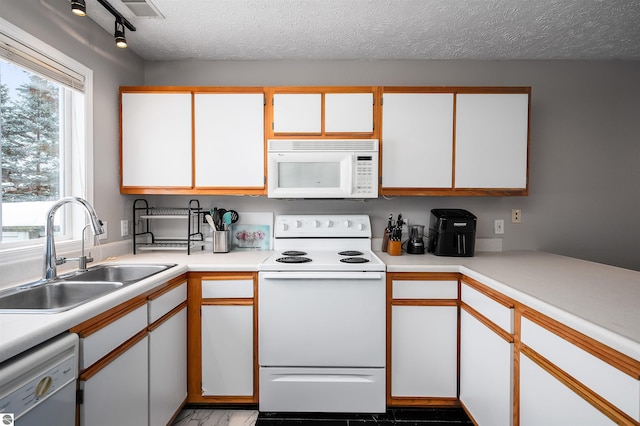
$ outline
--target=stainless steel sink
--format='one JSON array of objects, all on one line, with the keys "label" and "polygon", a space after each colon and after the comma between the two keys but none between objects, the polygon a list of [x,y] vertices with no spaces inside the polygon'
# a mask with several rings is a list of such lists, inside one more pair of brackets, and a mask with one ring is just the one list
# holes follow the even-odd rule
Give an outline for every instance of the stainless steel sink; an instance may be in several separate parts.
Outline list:
[{"label": "stainless steel sink", "polygon": [[102,264],[81,272],[76,272],[60,276],[54,281],[43,280],[14,288],[0,291],[0,313],[56,313],[71,309],[175,266],[175,264]]},{"label": "stainless steel sink", "polygon": [[58,282],[36,284],[29,286],[24,286],[0,292],[0,312],[18,311],[22,313],[56,313],[73,308],[123,287],[121,282],[81,282],[77,281],[71,282],[60,281]]},{"label": "stainless steel sink", "polygon": [[144,279],[175,266],[175,264],[103,264],[90,268],[84,272],[78,272],[71,276],[60,277],[66,281],[104,281],[119,282],[127,285]]}]

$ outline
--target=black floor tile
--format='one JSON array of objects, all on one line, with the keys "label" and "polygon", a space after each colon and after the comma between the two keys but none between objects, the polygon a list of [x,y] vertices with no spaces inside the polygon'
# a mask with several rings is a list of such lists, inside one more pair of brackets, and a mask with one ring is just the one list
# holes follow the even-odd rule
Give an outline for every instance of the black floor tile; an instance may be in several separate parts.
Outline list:
[{"label": "black floor tile", "polygon": [[463,410],[458,408],[409,408],[405,409],[390,409],[386,413],[374,414],[328,413],[280,413],[260,412],[256,426],[289,426],[298,425],[321,426],[361,426],[388,425],[411,426],[451,426],[472,425],[471,421]]}]

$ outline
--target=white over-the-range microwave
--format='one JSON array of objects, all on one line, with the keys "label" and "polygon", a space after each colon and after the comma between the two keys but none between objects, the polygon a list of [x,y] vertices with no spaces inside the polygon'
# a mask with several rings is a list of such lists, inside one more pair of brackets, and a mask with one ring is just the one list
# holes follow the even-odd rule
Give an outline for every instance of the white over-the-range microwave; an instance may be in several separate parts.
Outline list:
[{"label": "white over-the-range microwave", "polygon": [[269,139],[268,144],[268,198],[353,198],[378,198],[378,139]]}]

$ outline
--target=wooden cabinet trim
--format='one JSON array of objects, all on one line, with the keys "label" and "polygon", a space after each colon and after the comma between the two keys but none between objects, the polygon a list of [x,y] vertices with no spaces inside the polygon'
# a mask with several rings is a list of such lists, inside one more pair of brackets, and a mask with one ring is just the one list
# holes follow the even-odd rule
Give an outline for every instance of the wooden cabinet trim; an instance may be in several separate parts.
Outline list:
[{"label": "wooden cabinet trim", "polygon": [[146,293],[147,295],[147,300],[154,300],[160,297],[164,294],[183,284],[186,284],[187,277],[185,273],[179,276],[172,279],[165,283],[158,286]]},{"label": "wooden cabinet trim", "polygon": [[636,421],[618,408],[606,400],[579,381],[552,363],[547,359],[525,344],[521,344],[521,353],[525,355],[537,365],[592,405],[613,421],[622,425],[639,425]]},{"label": "wooden cabinet trim", "polygon": [[157,320],[148,326],[147,331],[151,332],[159,327],[165,322],[182,310],[187,307],[187,302],[185,301],[180,304],[167,313]]},{"label": "wooden cabinet trim", "polygon": [[454,407],[456,408],[461,407],[460,401],[456,398],[446,397],[405,397],[391,396],[387,402],[387,406],[398,407]]},{"label": "wooden cabinet trim", "polygon": [[81,338],[87,337],[112,323],[139,308],[147,303],[146,296],[143,294],[121,304],[102,313],[70,329],[70,332],[78,334]]},{"label": "wooden cabinet trim", "polygon": [[521,307],[521,316],[529,320],[543,328],[553,333],[577,347],[630,376],[636,380],[640,380],[640,361],[634,359],[614,349],[547,316],[527,307]]},{"label": "wooden cabinet trim", "polygon": [[391,299],[391,306],[458,306],[458,301],[454,299]]},{"label": "wooden cabinet trim", "polygon": [[465,284],[474,289],[480,292],[491,299],[507,308],[512,309],[515,307],[515,303],[512,299],[476,280],[465,275],[462,275],[461,280],[461,284]]},{"label": "wooden cabinet trim", "polygon": [[453,272],[449,273],[431,272],[396,272],[394,273],[387,273],[387,281],[410,280],[433,281],[459,281],[461,274]]},{"label": "wooden cabinet trim", "polygon": [[474,309],[470,306],[463,302],[460,302],[460,307],[496,334],[508,343],[514,343],[514,335],[513,335],[506,331],[501,327],[494,323],[490,320]]},{"label": "wooden cabinet trim", "polygon": [[78,380],[81,381],[86,381],[88,380],[129,349],[139,342],[147,336],[147,331],[145,328],[106,355],[86,369],[80,374]]},{"label": "wooden cabinet trim", "polygon": [[242,306],[249,306],[254,305],[254,298],[202,298],[202,306],[213,305]]}]

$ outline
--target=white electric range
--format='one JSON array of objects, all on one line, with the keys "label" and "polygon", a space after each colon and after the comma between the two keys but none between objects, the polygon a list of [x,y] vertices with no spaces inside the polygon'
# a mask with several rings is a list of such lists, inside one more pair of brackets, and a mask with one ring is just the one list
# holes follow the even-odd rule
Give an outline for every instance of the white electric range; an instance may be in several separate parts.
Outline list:
[{"label": "white electric range", "polygon": [[385,265],[371,250],[371,225],[368,215],[281,215],[276,217],[274,231],[274,253],[259,266],[258,312],[259,323],[260,411],[330,412],[357,412],[378,413],[386,411],[385,390],[385,339],[386,335],[385,304]]}]

